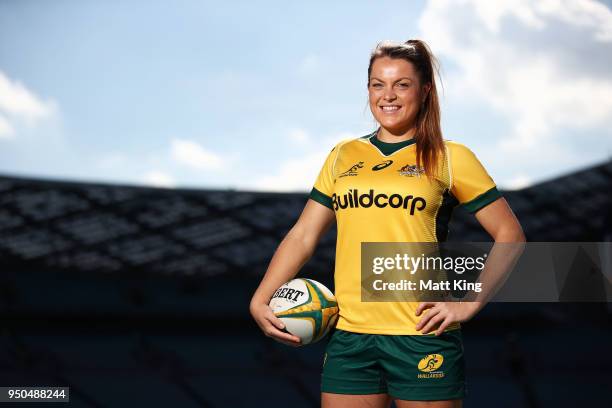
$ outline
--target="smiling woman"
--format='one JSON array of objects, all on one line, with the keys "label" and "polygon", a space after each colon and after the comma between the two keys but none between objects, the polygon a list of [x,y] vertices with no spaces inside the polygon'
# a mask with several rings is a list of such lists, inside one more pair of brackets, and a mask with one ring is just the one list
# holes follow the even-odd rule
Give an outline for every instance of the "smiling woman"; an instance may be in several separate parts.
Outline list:
[{"label": "smiling woman", "polygon": [[268,336],[291,345],[297,345],[297,339],[283,332],[281,324],[268,307],[268,301],[276,289],[295,276],[312,254],[319,240],[334,221],[338,224],[334,277],[336,297],[339,309],[338,323],[327,345],[322,367],[321,398],[323,408],[348,407],[387,407],[393,399],[399,408],[429,407],[434,408],[460,407],[466,392],[462,337],[460,323],[468,320],[484,306],[484,302],[364,302],[361,296],[361,247],[363,242],[445,242],[453,208],[461,204],[474,215],[495,241],[524,241],[521,227],[490,176],[472,151],[461,143],[443,139],[440,123],[440,111],[434,74],[438,64],[423,40],[410,40],[404,43],[385,42],[378,45],[370,56],[367,85],[370,109],[379,126],[375,131],[363,136],[341,141],[332,148],[324,162],[302,213],[275,253],[264,277],[252,298],[250,308],[256,322]]},{"label": "smiling woman", "polygon": [[[392,131],[395,135],[407,139],[414,136],[414,128],[405,128],[411,124],[414,124],[417,116],[428,95],[431,85],[427,83],[420,87],[421,82],[412,64],[402,59],[393,59],[389,57],[382,57],[375,60],[371,68],[372,72],[368,86],[371,109],[376,119],[386,131]],[[401,139],[389,140],[389,137],[381,134],[381,140],[389,142],[399,141]]]},{"label": "smiling woman", "polygon": [[370,108],[376,121],[381,125],[377,138],[384,142],[394,143],[415,138],[417,166],[423,161],[423,166],[427,175],[432,177],[436,164],[437,158],[443,150],[442,133],[440,123],[440,111],[434,72],[438,72],[438,62],[425,43],[418,40],[410,40],[399,47],[391,42],[383,42],[375,49],[370,58],[367,82]]}]

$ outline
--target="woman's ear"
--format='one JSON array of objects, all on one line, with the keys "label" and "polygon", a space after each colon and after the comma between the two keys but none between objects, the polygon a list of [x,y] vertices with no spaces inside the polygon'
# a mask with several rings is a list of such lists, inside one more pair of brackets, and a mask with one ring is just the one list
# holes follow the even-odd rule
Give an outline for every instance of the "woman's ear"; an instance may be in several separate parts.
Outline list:
[{"label": "woman's ear", "polygon": [[422,105],[423,104],[424,104],[427,97],[431,88],[431,83],[428,83],[423,86],[424,93],[423,91]]}]

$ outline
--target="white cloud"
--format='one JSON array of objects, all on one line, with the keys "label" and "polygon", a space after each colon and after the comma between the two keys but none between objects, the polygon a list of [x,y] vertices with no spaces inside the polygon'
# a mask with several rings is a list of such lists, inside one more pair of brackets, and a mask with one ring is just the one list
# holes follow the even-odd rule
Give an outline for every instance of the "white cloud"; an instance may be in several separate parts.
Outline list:
[{"label": "white cloud", "polygon": [[302,192],[308,190],[313,184],[320,170],[329,151],[330,150],[309,154],[304,157],[285,161],[280,164],[276,173],[253,181],[250,185],[242,188],[268,191],[272,191],[293,192],[297,191]]},{"label": "white cloud", "polygon": [[14,129],[13,127],[5,117],[1,114],[0,115],[0,139],[9,139],[14,137]]},{"label": "white cloud", "polygon": [[361,136],[350,132],[340,132],[328,137],[324,137],[316,144],[322,148],[315,152],[306,154],[301,157],[286,160],[279,164],[275,173],[255,180],[246,185],[236,186],[239,188],[259,190],[273,192],[309,192],[311,189],[322,167],[327,156],[330,152],[333,146],[342,140],[352,139]]},{"label": "white cloud", "polygon": [[[484,105],[502,115],[510,125],[505,134],[498,134],[492,151],[501,152],[510,156],[514,168],[548,168],[562,166],[561,161],[572,147],[566,144],[551,151],[550,146],[569,131],[584,131],[582,137],[597,140],[595,135],[612,126],[612,77],[608,68],[612,63],[612,13],[605,5],[589,0],[566,0],[492,2],[488,0],[430,0],[418,21],[422,36],[438,57],[452,61],[457,68],[444,77],[447,97],[455,104]],[[526,179],[514,174],[513,179],[518,183]]]},{"label": "white cloud", "polygon": [[0,70],[0,115],[0,135],[14,135],[15,131],[15,125],[19,122],[31,127],[34,126],[42,120],[51,118],[57,114],[57,104],[51,100],[44,101],[20,82],[9,78]]},{"label": "white cloud", "polygon": [[182,139],[172,139],[171,144],[171,157],[177,162],[186,166],[201,170],[220,170],[227,161],[218,154],[206,149],[196,142],[194,141]]},{"label": "white cloud", "polygon": [[500,183],[502,189],[507,190],[517,190],[525,188],[531,186],[532,182],[531,178],[524,174],[520,174],[505,182]]},{"label": "white cloud", "polygon": [[612,13],[607,6],[593,0],[515,0],[511,1],[474,0],[470,1],[436,1],[436,8],[447,8],[462,4],[468,4],[472,6],[477,16],[490,32],[499,34],[504,18],[511,17],[517,20],[523,25],[531,29],[542,30],[554,22],[561,22],[567,25],[585,28],[592,31],[595,40],[605,42],[612,42]]},{"label": "white cloud", "polygon": [[524,24],[532,28],[542,28],[544,23],[534,12],[528,3],[529,0],[508,1],[474,0],[473,4],[476,12],[489,31],[499,33],[502,16],[511,15],[519,20]]},{"label": "white cloud", "polygon": [[306,130],[298,128],[295,128],[290,130],[288,136],[291,141],[301,146],[305,146],[310,144],[311,142],[311,138],[309,134]]},{"label": "white cloud", "polygon": [[594,40],[605,42],[612,42],[612,11],[605,5],[593,0],[548,0],[539,2],[530,2],[536,8],[537,12],[542,15],[558,19],[567,24],[588,29],[594,31]]},{"label": "white cloud", "polygon": [[176,184],[173,178],[168,174],[161,171],[156,170],[152,170],[147,173],[143,176],[142,180],[145,184],[150,185],[156,187],[162,187],[171,188],[175,186]]}]

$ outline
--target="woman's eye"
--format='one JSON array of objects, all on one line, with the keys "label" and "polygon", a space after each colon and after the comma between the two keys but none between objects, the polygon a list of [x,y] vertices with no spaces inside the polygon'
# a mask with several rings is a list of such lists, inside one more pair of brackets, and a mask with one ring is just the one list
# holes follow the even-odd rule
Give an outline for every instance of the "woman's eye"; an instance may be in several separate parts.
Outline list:
[{"label": "woman's eye", "polygon": [[399,85],[402,87],[408,87],[411,85],[407,83],[400,83]]},{"label": "woman's eye", "polygon": [[382,84],[376,83],[378,84],[373,84],[372,86],[376,88],[378,88],[382,87]]}]

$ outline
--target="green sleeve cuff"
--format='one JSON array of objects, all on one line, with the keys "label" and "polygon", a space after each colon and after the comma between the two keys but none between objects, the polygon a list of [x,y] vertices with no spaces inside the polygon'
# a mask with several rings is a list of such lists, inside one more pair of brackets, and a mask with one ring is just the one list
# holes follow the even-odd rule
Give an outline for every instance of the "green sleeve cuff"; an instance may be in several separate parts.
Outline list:
[{"label": "green sleeve cuff", "polygon": [[326,195],[315,188],[313,187],[309,195],[309,199],[310,198],[333,210],[332,198]]},{"label": "green sleeve cuff", "polygon": [[474,213],[489,204],[501,197],[502,195],[495,186],[484,193],[467,202],[461,204],[469,213]]}]

